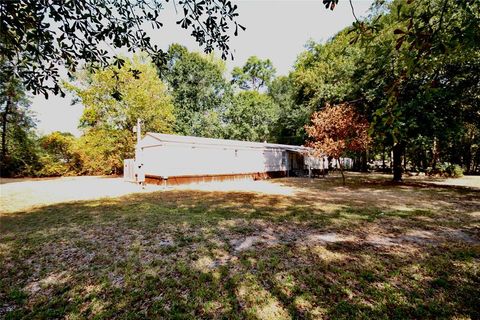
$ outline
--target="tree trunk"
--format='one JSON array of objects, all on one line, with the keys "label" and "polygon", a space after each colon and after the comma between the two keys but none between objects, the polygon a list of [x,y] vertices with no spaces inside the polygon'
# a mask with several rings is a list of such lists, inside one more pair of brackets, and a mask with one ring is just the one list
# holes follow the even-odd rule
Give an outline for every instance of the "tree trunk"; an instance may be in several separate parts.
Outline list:
[{"label": "tree trunk", "polygon": [[343,165],[340,160],[340,158],[337,159],[338,166],[339,166],[342,177],[343,186],[347,185],[346,184],[344,172]]},{"label": "tree trunk", "polygon": [[391,149],[390,154],[390,165],[389,172],[393,172],[393,152]]},{"label": "tree trunk", "polygon": [[422,151],[421,168],[424,170],[422,171],[426,171],[428,166],[427,154],[427,150],[423,148],[422,147]]},{"label": "tree trunk", "polygon": [[468,141],[464,141],[464,150],[463,154],[464,154],[462,161],[466,169],[466,173],[469,174],[473,171],[474,171],[474,166],[472,171],[472,163],[475,157],[474,150],[473,152],[472,145],[473,145],[475,140],[475,136],[473,132],[468,136]]},{"label": "tree trunk", "polygon": [[1,163],[4,164],[6,158],[7,152],[7,146],[6,135],[8,116],[12,106],[12,97],[8,94],[5,110],[2,116],[2,144],[1,149],[2,147],[1,154],[2,158],[1,159]]},{"label": "tree trunk", "polygon": [[385,147],[383,144],[382,157],[382,172],[385,172],[386,170],[386,158],[385,151]]},{"label": "tree trunk", "polygon": [[473,166],[473,170],[472,168],[473,173],[476,173],[480,171],[478,168],[479,166],[479,162],[476,160],[475,159]]},{"label": "tree trunk", "polygon": [[478,170],[479,161],[478,161],[480,157],[480,148],[478,148],[476,153],[473,157],[473,164],[472,169],[473,173],[476,173]]},{"label": "tree trunk", "polygon": [[397,182],[401,182],[402,180],[402,174],[403,170],[402,165],[402,156],[404,149],[403,143],[402,142],[398,142],[393,146],[392,150],[393,154],[393,181]]},{"label": "tree trunk", "polygon": [[466,173],[469,174],[471,173],[471,169],[472,157],[471,143],[469,144],[468,144],[464,153],[464,155],[462,158],[462,163],[464,166],[466,170]]},{"label": "tree trunk", "polygon": [[368,160],[368,155],[367,151],[363,151],[361,154],[361,172],[368,172],[368,164],[367,166]]},{"label": "tree trunk", "polygon": [[433,171],[435,171],[437,166],[438,158],[438,144],[437,139],[435,136],[433,140],[432,153],[432,162],[431,166]]}]

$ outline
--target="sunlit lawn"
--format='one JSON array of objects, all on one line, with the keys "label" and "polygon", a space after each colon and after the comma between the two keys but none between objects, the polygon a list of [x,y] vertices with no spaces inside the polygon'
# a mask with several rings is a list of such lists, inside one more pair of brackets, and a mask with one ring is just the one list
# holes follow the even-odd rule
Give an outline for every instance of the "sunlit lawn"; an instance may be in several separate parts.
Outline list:
[{"label": "sunlit lawn", "polygon": [[342,187],[339,178],[315,179],[281,179],[274,182],[297,188],[298,192],[292,196],[241,192],[170,191],[136,195],[106,200],[87,201],[53,205],[27,211],[0,215],[0,317],[9,319],[56,318],[80,319],[87,318],[164,318],[187,319],[210,318],[236,319],[345,318],[480,318],[480,191],[474,189],[431,186],[421,184],[393,185],[385,177],[350,175],[346,187]]}]

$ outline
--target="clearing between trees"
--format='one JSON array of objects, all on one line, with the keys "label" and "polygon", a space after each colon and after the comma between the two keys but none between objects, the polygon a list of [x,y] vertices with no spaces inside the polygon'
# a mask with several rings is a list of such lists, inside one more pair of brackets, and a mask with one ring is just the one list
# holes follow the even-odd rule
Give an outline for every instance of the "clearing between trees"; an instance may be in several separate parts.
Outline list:
[{"label": "clearing between trees", "polygon": [[[204,186],[198,191],[193,187],[71,202],[37,204],[32,207],[1,207],[0,220],[0,317],[16,318],[185,318],[274,319],[307,318],[428,318],[436,317],[479,318],[480,288],[480,188],[477,177],[465,177],[469,187],[440,185],[418,178],[409,178],[405,184],[392,184],[389,176],[346,173],[347,183],[344,187],[338,175],[316,180],[292,178],[250,183],[258,189],[249,189],[248,185],[233,185],[220,192],[220,186]],[[2,186],[2,202],[9,184],[4,179]]]}]

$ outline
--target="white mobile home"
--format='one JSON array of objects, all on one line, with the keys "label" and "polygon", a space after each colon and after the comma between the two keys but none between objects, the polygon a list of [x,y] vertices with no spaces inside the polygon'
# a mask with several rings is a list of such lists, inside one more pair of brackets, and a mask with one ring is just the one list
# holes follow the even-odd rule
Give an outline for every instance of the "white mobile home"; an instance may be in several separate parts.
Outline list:
[{"label": "white mobile home", "polygon": [[298,146],[231,140],[204,138],[153,133],[147,133],[137,146],[135,160],[125,160],[125,166],[126,180],[139,181],[131,174],[144,177],[147,183],[177,184],[206,181],[217,181],[243,178],[260,179],[296,175],[308,169],[320,169],[327,168],[328,163],[325,159],[309,157],[310,149],[302,146]]}]

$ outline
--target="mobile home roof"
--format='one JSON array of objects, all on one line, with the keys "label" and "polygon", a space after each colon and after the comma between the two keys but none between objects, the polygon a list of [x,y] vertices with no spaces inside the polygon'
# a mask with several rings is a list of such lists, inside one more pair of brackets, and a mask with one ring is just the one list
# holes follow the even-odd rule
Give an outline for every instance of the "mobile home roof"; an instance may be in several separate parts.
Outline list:
[{"label": "mobile home roof", "polygon": [[[303,151],[307,151],[311,149],[303,146],[297,146],[281,144],[254,142],[235,140],[220,139],[210,138],[205,138],[189,136],[185,136],[165,134],[147,132],[146,135],[151,137],[161,142],[165,142],[181,144],[187,144],[211,146],[238,147],[244,148],[281,149],[299,152]],[[144,142],[141,147],[147,147],[152,146],[151,143]]]}]

